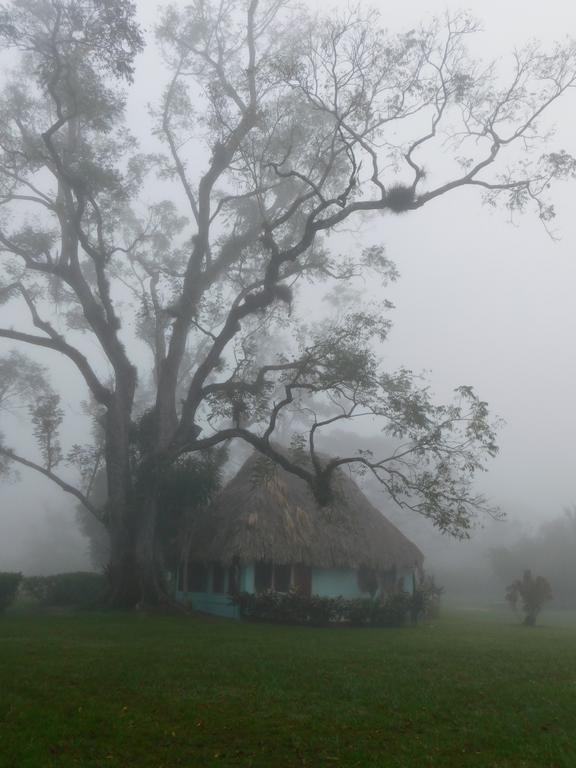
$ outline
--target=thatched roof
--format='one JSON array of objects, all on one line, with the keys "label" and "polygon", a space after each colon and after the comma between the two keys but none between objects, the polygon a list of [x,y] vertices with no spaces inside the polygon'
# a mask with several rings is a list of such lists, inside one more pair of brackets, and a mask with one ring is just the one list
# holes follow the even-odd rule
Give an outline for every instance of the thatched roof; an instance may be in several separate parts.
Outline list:
[{"label": "thatched roof", "polygon": [[272,561],[279,564],[298,563],[319,567],[341,567],[357,569],[361,566],[381,570],[421,566],[424,559],[421,551],[411,542],[371,504],[351,478],[340,470],[334,477],[334,501],[329,507],[319,508],[306,482],[277,466],[263,468],[262,457],[253,453],[230,482],[218,495],[208,509],[193,522],[190,532],[189,559],[195,561],[217,561],[230,564],[235,558],[244,563],[262,560]]}]

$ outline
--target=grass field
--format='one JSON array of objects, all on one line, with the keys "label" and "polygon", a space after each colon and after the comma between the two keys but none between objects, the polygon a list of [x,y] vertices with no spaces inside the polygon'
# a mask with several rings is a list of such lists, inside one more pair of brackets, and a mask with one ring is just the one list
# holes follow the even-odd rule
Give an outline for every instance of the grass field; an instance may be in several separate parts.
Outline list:
[{"label": "grass field", "polygon": [[470,613],[449,615],[430,625],[396,630],[309,629],[242,624],[204,619],[85,615],[55,617],[8,614],[0,619],[0,767],[41,768],[80,766],[87,768],[166,768],[212,766],[260,766],[270,768],[337,766],[400,768],[443,766],[490,768],[574,768],[576,764],[576,624],[553,623],[530,630],[515,624],[509,615]]}]

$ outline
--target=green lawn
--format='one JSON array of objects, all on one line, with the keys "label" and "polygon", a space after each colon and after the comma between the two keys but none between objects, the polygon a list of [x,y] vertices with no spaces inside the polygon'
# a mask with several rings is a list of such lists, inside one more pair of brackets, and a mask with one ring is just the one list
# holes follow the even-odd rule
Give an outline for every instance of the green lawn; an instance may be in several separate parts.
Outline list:
[{"label": "green lawn", "polygon": [[88,615],[54,617],[10,614],[0,618],[0,767],[43,768],[71,766],[114,768],[166,768],[210,766],[299,766],[417,767],[539,768],[576,767],[576,625],[551,621],[532,630],[516,625],[510,617],[469,612],[452,615],[430,625],[398,630],[373,630],[288,628],[199,619]]}]

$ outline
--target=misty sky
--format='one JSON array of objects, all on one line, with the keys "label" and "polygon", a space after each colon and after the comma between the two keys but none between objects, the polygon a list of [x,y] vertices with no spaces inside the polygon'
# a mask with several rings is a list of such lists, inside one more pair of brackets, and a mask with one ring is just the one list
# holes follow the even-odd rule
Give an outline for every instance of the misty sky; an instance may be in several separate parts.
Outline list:
[{"label": "misty sky", "polygon": [[[404,364],[414,370],[428,370],[432,388],[440,400],[449,398],[453,387],[470,383],[506,423],[499,440],[501,453],[479,485],[513,517],[533,522],[558,515],[564,505],[576,501],[575,472],[576,397],[576,183],[556,186],[554,198],[558,214],[554,226],[560,240],[554,243],[534,216],[525,216],[510,225],[504,211],[482,209],[479,195],[471,190],[459,191],[404,217],[386,216],[368,219],[353,237],[360,246],[382,242],[399,269],[401,279],[386,292],[395,305],[393,333],[383,352],[391,369]],[[474,0],[465,5],[484,22],[485,32],[474,44],[475,54],[496,58],[537,36],[548,43],[576,33],[576,5],[562,0],[550,0],[544,5],[516,0]],[[32,538],[37,552],[35,533],[42,520],[44,504],[48,500],[54,509],[74,506],[46,483],[23,475],[27,482],[0,488],[0,570],[18,567],[18,557]],[[462,5],[432,0],[408,0],[402,3],[379,3],[385,25],[394,30],[416,25],[423,17]],[[146,105],[162,87],[157,57],[151,50],[142,57],[130,103],[134,130],[143,121]],[[576,91],[554,110],[558,131],[550,147],[576,153]],[[80,413],[75,394],[81,383],[68,368],[54,367],[55,383],[66,383],[66,405]],[[139,0],[143,23],[150,29],[154,24],[154,4]],[[52,364],[55,358],[45,355],[41,361]],[[2,342],[0,354],[10,346]]]}]

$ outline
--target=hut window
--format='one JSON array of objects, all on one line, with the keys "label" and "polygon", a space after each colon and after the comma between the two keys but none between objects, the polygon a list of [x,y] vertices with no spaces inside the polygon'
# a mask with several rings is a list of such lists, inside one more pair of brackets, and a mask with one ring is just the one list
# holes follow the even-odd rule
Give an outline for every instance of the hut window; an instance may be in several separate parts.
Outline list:
[{"label": "hut window", "polygon": [[215,593],[221,593],[225,592],[225,588],[226,572],[225,568],[221,564],[217,563],[213,565],[213,570],[212,591]]},{"label": "hut window", "polygon": [[205,565],[201,563],[193,562],[188,564],[187,592],[207,592],[207,570]]},{"label": "hut window", "polygon": [[258,593],[265,592],[272,589],[273,566],[271,562],[258,561],[255,565],[255,592]]},{"label": "hut window", "polygon": [[274,565],[274,587],[276,591],[285,593],[290,591],[291,581],[291,565]]}]

